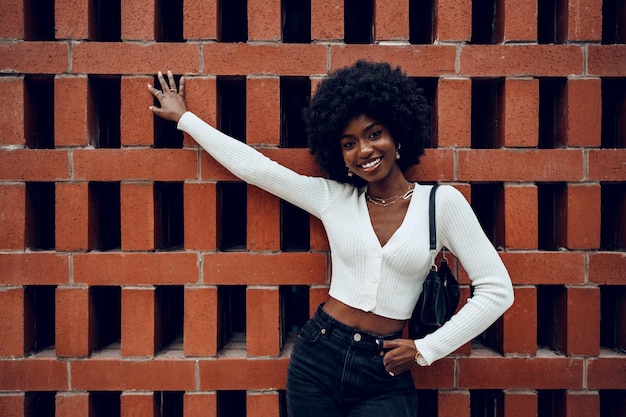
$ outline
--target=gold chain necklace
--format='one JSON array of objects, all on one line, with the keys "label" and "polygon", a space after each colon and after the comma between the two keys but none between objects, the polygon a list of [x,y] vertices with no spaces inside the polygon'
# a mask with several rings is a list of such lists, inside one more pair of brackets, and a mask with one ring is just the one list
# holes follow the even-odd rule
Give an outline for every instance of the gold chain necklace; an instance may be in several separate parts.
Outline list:
[{"label": "gold chain necklace", "polygon": [[411,188],[411,184],[409,184],[409,188],[405,193],[401,195],[397,195],[383,199],[383,198],[370,197],[367,193],[365,195],[367,200],[372,203],[379,206],[386,207],[391,205],[401,199],[405,200],[411,197],[415,188]]}]

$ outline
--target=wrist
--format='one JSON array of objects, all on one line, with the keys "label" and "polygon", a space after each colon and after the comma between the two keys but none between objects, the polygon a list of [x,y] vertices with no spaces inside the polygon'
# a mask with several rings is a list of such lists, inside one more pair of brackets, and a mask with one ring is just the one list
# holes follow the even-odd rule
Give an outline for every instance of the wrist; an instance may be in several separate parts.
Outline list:
[{"label": "wrist", "polygon": [[429,366],[428,361],[423,357],[418,348],[416,343],[415,342],[416,352],[414,358],[416,364],[422,367]]}]

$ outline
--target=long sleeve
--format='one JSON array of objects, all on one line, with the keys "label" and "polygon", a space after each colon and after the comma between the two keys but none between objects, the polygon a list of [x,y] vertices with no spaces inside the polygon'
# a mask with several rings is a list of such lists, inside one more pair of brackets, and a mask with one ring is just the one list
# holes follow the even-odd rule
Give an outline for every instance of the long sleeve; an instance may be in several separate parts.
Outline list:
[{"label": "long sleeve", "polygon": [[218,162],[239,178],[297,206],[319,218],[324,210],[337,195],[337,191],[340,187],[338,183],[321,178],[301,175],[273,161],[248,145],[236,140],[214,128],[190,112],[185,112],[178,123],[178,129],[188,133]]},{"label": "long sleeve", "polygon": [[460,192],[452,187],[444,186],[439,189],[437,197],[437,218],[439,247],[445,246],[458,258],[472,282],[474,289],[473,295],[463,307],[443,326],[433,333],[415,342],[418,350],[429,363],[446,356],[484,331],[494,322],[512,305],[514,297],[512,285],[509,275],[500,257],[482,229],[471,207]]}]

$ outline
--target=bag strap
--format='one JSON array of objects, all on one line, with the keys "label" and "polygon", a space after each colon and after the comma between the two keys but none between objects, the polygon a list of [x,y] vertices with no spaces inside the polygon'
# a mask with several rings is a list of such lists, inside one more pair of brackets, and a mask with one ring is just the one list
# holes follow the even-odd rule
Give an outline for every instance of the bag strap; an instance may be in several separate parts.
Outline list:
[{"label": "bag strap", "polygon": [[429,227],[430,239],[431,261],[431,267],[437,268],[435,263],[436,253],[436,241],[437,243],[436,234],[436,220],[435,211],[436,201],[435,199],[436,191],[439,185],[435,184],[431,189],[429,199]]}]

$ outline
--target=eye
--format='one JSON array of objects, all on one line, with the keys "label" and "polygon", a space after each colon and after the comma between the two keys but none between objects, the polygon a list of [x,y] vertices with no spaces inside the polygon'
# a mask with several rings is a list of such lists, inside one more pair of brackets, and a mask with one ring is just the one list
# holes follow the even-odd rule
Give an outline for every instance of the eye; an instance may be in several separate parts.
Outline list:
[{"label": "eye", "polygon": [[383,133],[382,129],[378,129],[373,131],[372,131],[369,136],[369,139],[375,139],[379,138],[382,134]]},{"label": "eye", "polygon": [[355,141],[349,140],[342,140],[340,144],[341,148],[346,150],[349,149],[353,148],[355,145]]}]

